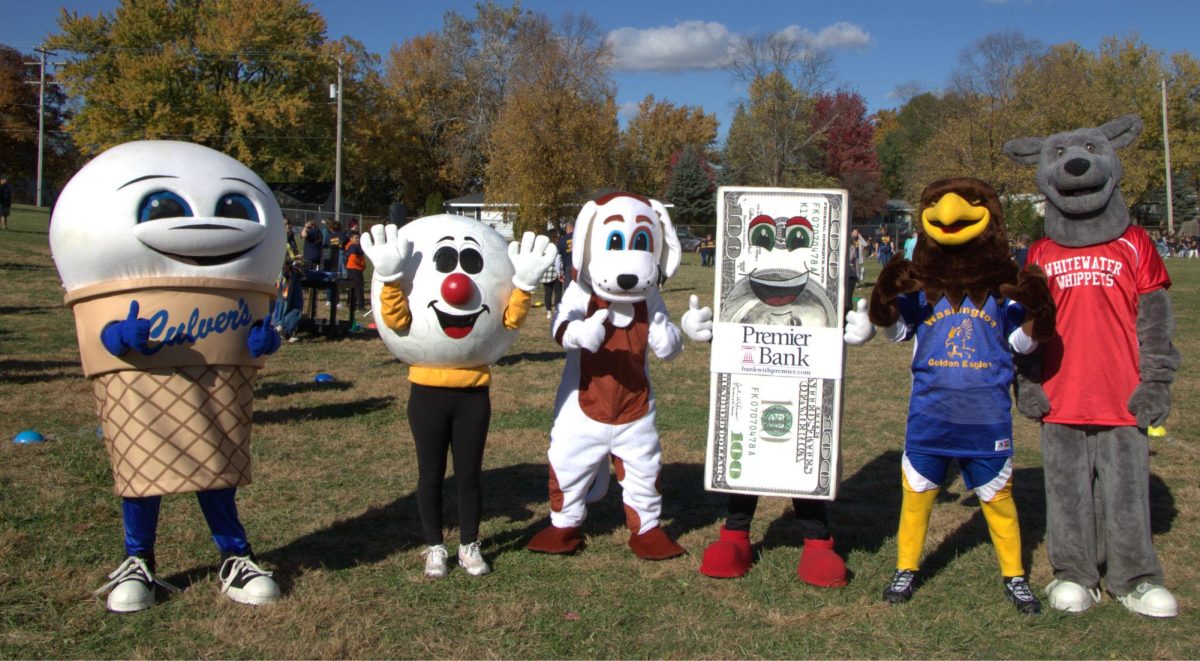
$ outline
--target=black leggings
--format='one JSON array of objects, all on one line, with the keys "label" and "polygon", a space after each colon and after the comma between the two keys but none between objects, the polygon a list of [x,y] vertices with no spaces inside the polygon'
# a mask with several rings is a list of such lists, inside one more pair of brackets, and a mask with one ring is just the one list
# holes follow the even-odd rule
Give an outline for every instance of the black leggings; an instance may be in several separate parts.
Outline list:
[{"label": "black leggings", "polygon": [[447,451],[453,448],[453,463],[456,482],[461,544],[477,542],[482,505],[481,476],[483,454],[491,413],[488,387],[464,388],[431,387],[413,383],[411,390],[407,411],[416,449],[419,477],[417,489],[417,502],[425,540],[429,546],[443,543],[442,518],[443,486],[447,464]]},{"label": "black leggings", "polygon": [[[793,498],[792,502],[802,537],[806,539],[827,539],[831,537],[824,501],[811,499]],[[725,525],[726,529],[736,531],[748,531],[756,510],[759,497],[754,495],[738,494],[730,494],[728,504],[729,515]]]}]

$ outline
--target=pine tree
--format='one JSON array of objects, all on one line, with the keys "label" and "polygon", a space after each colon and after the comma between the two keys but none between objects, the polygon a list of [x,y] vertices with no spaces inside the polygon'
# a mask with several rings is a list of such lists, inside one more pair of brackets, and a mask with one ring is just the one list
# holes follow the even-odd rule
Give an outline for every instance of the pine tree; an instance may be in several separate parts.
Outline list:
[{"label": "pine tree", "polygon": [[666,195],[668,201],[675,205],[671,215],[676,225],[712,225],[715,221],[715,190],[714,175],[696,148],[688,146],[678,155],[671,172]]}]

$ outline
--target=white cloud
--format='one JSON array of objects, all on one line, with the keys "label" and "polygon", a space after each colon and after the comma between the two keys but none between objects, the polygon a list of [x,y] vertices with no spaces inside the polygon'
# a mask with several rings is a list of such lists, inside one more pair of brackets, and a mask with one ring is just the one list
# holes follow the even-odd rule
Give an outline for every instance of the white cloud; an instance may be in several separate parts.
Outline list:
[{"label": "white cloud", "polygon": [[673,72],[695,69],[712,69],[721,67],[728,56],[734,35],[721,23],[697,21],[684,21],[673,26],[642,29],[627,27],[614,30],[608,34],[607,39],[613,50],[618,69],[633,71],[649,70]]},{"label": "white cloud", "polygon": [[[610,31],[607,40],[612,49],[618,69],[628,71],[649,71],[672,72],[714,69],[725,66],[739,35],[730,31],[722,22],[684,21],[674,25],[642,29],[625,27]],[[779,31],[804,47],[824,50],[843,49],[862,49],[871,43],[871,35],[858,25],[844,21],[835,23],[816,32],[796,25],[789,26]]]},{"label": "white cloud", "polygon": [[617,111],[618,117],[622,122],[627,122],[638,115],[640,106],[639,102],[630,101],[619,104]]}]

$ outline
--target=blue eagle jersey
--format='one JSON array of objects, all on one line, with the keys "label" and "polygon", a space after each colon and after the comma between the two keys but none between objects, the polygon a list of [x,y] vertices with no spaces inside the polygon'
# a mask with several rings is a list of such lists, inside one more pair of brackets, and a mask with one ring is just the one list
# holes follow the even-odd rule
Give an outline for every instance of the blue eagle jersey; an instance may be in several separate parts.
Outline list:
[{"label": "blue eagle jersey", "polygon": [[1024,309],[1015,302],[988,297],[982,307],[976,307],[968,297],[956,312],[944,297],[931,305],[922,291],[901,296],[898,301],[901,317],[908,330],[907,337],[915,339],[912,369],[913,377],[906,435],[906,450],[950,457],[999,457],[1012,455],[1012,429],[1010,387],[1014,373],[1013,360],[1007,337],[1024,321]]}]

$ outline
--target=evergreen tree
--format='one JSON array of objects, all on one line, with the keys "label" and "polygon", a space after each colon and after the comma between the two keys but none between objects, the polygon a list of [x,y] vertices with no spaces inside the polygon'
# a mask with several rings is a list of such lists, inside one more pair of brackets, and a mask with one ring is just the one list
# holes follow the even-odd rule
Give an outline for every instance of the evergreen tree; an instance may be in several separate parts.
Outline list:
[{"label": "evergreen tree", "polygon": [[712,225],[715,221],[715,175],[696,148],[688,145],[677,157],[670,174],[666,197],[674,206],[672,217],[676,225]]}]

